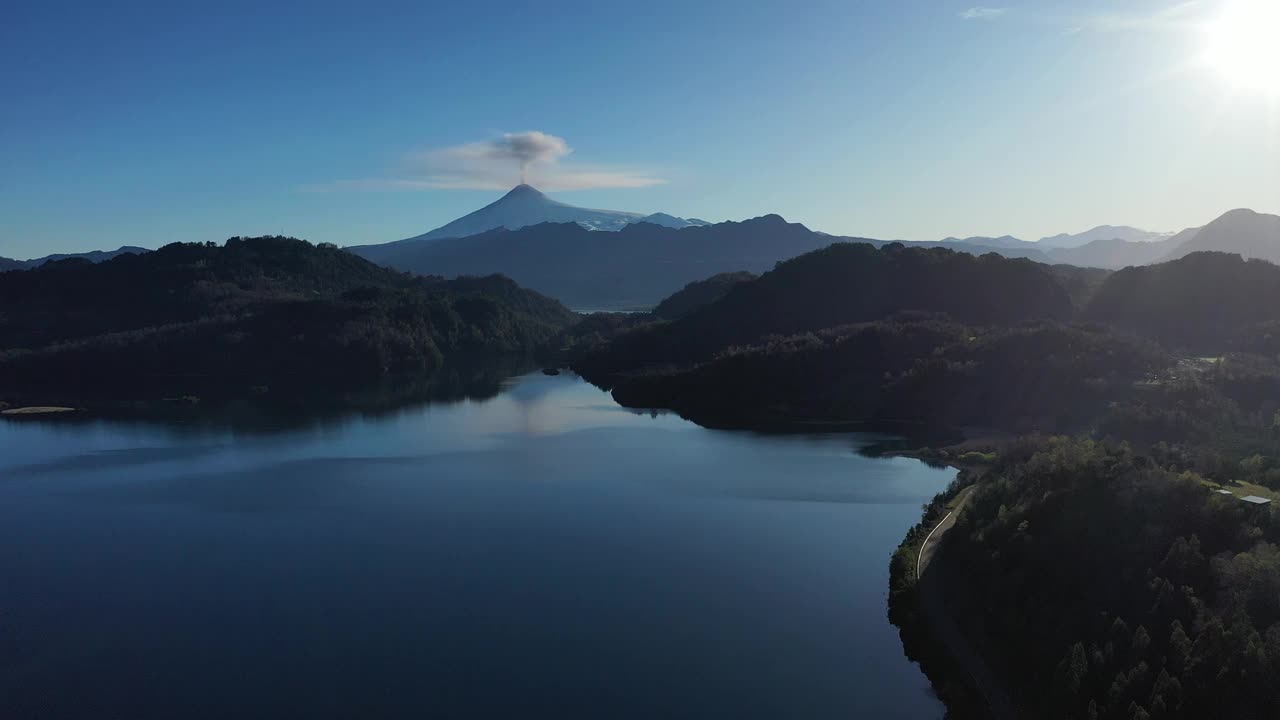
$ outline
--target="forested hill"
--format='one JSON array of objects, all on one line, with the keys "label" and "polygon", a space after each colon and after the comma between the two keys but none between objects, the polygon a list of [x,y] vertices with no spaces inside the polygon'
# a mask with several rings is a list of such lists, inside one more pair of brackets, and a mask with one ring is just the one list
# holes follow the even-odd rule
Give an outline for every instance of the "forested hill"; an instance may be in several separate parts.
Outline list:
[{"label": "forested hill", "polygon": [[878,248],[868,244],[839,243],[781,263],[758,279],[734,285],[722,298],[667,324],[658,324],[630,334],[582,365],[606,373],[652,363],[684,363],[705,360],[730,347],[753,344],[771,335],[788,335],[887,318],[903,312],[944,313],[954,320],[978,325],[1004,325],[1033,320],[1067,320],[1074,314],[1071,298],[1046,265],[994,255],[976,256],[940,248],[922,249],[893,244]]},{"label": "forested hill", "polygon": [[877,319],[902,311],[944,312],[960,322],[1003,324],[1033,319],[1068,319],[1073,311],[1070,298],[1046,267],[1027,260],[1015,260],[992,254],[979,256],[939,248],[921,249],[892,244],[880,248],[858,243],[840,243],[784,262],[755,282],[738,285],[720,301],[689,317],[688,325],[709,331],[716,326],[729,328],[730,343],[748,339],[755,333],[781,334]]},{"label": "forested hill", "polygon": [[664,300],[655,307],[652,313],[656,317],[669,320],[677,319],[720,299],[738,284],[756,279],[757,275],[744,271],[717,274],[707,279],[690,283]]},{"label": "forested hill", "polygon": [[1240,255],[1212,252],[1198,252],[1163,264],[1127,268],[1111,275],[1104,280],[1083,312],[1084,319],[1108,324],[1154,338],[1173,348],[1214,356],[1228,350],[1257,350],[1272,354],[1273,348],[1254,347],[1271,331],[1264,326],[1280,322],[1280,267],[1262,260],[1243,260]]},{"label": "forested hill", "polygon": [[810,421],[853,423],[877,429],[895,429],[908,426],[937,430],[968,426],[1052,432],[1075,431],[1092,423],[1113,401],[1131,396],[1134,382],[1167,366],[1167,358],[1153,345],[1129,336],[1047,322],[1008,327],[975,327],[937,319],[907,316],[764,341],[749,347],[734,347],[710,360],[694,364],[602,372],[593,356],[578,366],[587,378],[612,388],[614,397],[624,406],[669,408],[706,425],[735,427]]},{"label": "forested hill", "polygon": [[327,378],[353,382],[389,373],[430,371],[454,353],[527,352],[577,319],[556,301],[521,288],[502,276],[450,280],[409,276],[375,265],[339,249],[284,237],[232,238],[224,244],[174,244],[144,255],[124,255],[97,265],[78,259],[58,261],[33,270],[0,274],[0,397],[76,403],[77,399],[116,394],[143,397],[229,383],[237,387],[262,386],[291,379]]},{"label": "forested hill", "polygon": [[[976,484],[937,566],[950,608],[964,625],[974,646],[1007,680],[1026,717],[1050,720],[1202,720],[1206,718],[1276,718],[1280,712],[1280,515],[1210,490],[1205,483],[1220,480],[1238,496],[1232,477],[1257,479],[1268,462],[1263,454],[1209,476],[1188,455],[1212,452],[1212,444],[1195,450],[1163,444],[1137,453],[1127,445],[1058,437],[1045,443],[1027,441],[1003,448],[985,480]],[[903,581],[913,574],[915,554],[896,556],[893,576]]]}]

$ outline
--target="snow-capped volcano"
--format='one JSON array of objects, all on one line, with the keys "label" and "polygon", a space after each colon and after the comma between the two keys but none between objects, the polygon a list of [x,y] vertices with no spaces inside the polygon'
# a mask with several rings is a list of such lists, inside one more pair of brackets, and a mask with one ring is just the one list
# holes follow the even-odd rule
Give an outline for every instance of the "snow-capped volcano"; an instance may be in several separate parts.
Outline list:
[{"label": "snow-capped volcano", "polygon": [[661,213],[649,215],[629,212],[581,208],[554,200],[528,184],[520,184],[493,203],[424,234],[391,243],[353,247],[348,249],[376,262],[390,253],[396,252],[406,244],[447,238],[468,237],[501,228],[512,230],[543,223],[575,223],[589,230],[618,231],[630,224],[645,222],[676,228],[704,225],[705,221],[691,221]]},{"label": "snow-capped volcano", "polygon": [[579,208],[552,199],[528,184],[521,184],[512,189],[500,199],[478,210],[422,235],[414,237],[409,240],[428,240],[449,237],[465,237],[501,227],[513,230],[545,222],[563,223],[576,222],[589,229],[602,230],[618,230],[633,221],[641,219],[642,215],[637,213]]},{"label": "snow-capped volcano", "polygon": [[560,223],[574,222],[590,230],[616,231],[634,222],[651,221],[671,227],[681,227],[698,224],[661,213],[648,216],[639,213],[583,208],[556,201],[528,184],[520,184],[496,201],[478,210],[422,235],[416,236],[407,240],[429,240],[450,237],[464,237],[499,228],[516,229],[545,222]]}]

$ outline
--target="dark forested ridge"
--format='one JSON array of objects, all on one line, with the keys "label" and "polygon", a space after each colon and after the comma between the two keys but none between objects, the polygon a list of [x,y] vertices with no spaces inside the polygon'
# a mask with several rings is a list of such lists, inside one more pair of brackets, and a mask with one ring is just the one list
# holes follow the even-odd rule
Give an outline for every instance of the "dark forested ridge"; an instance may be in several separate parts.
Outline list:
[{"label": "dark forested ridge", "polygon": [[738,285],[720,300],[682,322],[692,329],[709,330],[714,325],[728,326],[723,338],[730,344],[767,334],[788,333],[880,318],[901,311],[945,312],[957,321],[1001,324],[1031,319],[1068,319],[1073,311],[1069,297],[1044,266],[1026,260],[1010,259],[994,254],[978,256],[940,248],[911,248],[895,243],[878,248],[863,243],[838,243],[782,263],[757,281]]},{"label": "dark forested ridge", "polygon": [[1071,298],[1073,304],[1077,309],[1085,307],[1089,304],[1104,280],[1112,273],[1108,270],[1059,264],[1050,267],[1050,271],[1058,282]]},{"label": "dark forested ridge", "polygon": [[905,316],[771,340],[755,346],[736,348],[697,365],[618,376],[613,382],[614,395],[623,405],[668,407],[710,425],[735,425],[783,422],[791,419],[862,424],[875,427],[923,427],[994,426],[1014,430],[1073,431],[1083,427],[1116,398],[1130,393],[1133,383],[1166,367],[1168,358],[1155,346],[1110,331],[1046,322],[1007,327],[973,327],[946,320]]},{"label": "dark forested ridge", "polygon": [[1245,260],[1234,254],[1201,252],[1188,255],[1173,261],[1151,266],[1125,268],[1103,281],[1084,311],[1084,317],[1155,338],[1173,348],[1204,354],[1213,354],[1232,349],[1249,350],[1263,336],[1271,332],[1265,327],[1280,320],[1280,267],[1263,260]]},{"label": "dark forested ridge", "polygon": [[976,324],[1007,324],[1033,320],[1068,320],[1074,312],[1070,297],[1045,266],[1025,260],[1013,260],[992,254],[981,257],[939,248],[909,248],[897,243],[878,248],[868,244],[839,243],[782,263],[755,281],[737,283],[720,299],[672,322],[651,325],[622,337],[603,350],[579,361],[580,368],[596,381],[651,364],[678,365],[709,360],[730,347],[755,345],[770,336],[784,336],[882,319],[900,312],[946,313],[954,321]]},{"label": "dark forested ridge", "polygon": [[652,314],[659,319],[674,320],[684,316],[719,299],[740,283],[756,279],[757,275],[744,271],[717,274],[704,280],[692,282],[665,299],[653,309]]},{"label": "dark forested ridge", "polygon": [[[916,350],[920,361],[936,362],[960,346],[951,339],[967,328],[977,347],[997,329],[1032,331],[1028,323],[1035,323],[1044,346],[1007,349],[1047,382],[1065,379],[1056,363],[1065,357],[1080,362],[1088,352],[1117,358],[1112,368],[1104,362],[1088,364],[1096,379],[1114,373],[1131,380],[1178,376],[1178,358],[1233,356],[1223,367],[1261,367],[1280,357],[1280,266],[1219,253],[1197,253],[1173,262],[1115,272],[1046,265],[991,255],[977,257],[945,250],[858,244],[838,244],[780,264],[758,279],[734,283],[722,297],[670,321],[640,323],[593,352],[579,354],[575,364],[591,380],[610,387],[640,379],[652,387],[695,371],[710,379],[726,370],[767,354],[807,362],[877,323],[889,338],[912,326],[951,327],[952,333]],[[774,375],[783,383],[806,382],[787,378],[783,363],[758,364],[754,371]],[[812,394],[830,394],[831,386],[814,381]],[[974,374],[978,358],[966,357],[958,361]],[[682,403],[692,402],[696,384],[680,394]],[[1146,359],[1140,363],[1128,362],[1135,352]],[[738,402],[750,404],[755,396],[748,394]],[[853,352],[849,360],[868,358]]]},{"label": "dark forested ridge", "polygon": [[882,428],[959,428],[966,441],[924,452],[965,467],[958,486],[941,496],[892,560],[891,607],[910,654],[921,660],[956,717],[966,716],[982,698],[958,689],[969,674],[931,642],[914,572],[921,543],[965,485],[969,495],[933,564],[963,637],[1007,685],[1020,716],[1031,718],[1123,719],[1231,717],[1268,718],[1280,716],[1280,543],[1274,509],[1241,501],[1245,495],[1280,497],[1280,267],[1217,253],[1198,253],[1161,265],[1109,273],[914,248],[839,245],[783,263],[758,279],[735,284],[724,296],[673,321],[599,318],[578,348],[574,367],[630,407],[667,407],[707,424],[845,423]]},{"label": "dark forested ridge", "polygon": [[433,371],[448,357],[468,353],[528,352],[577,319],[558,302],[521,288],[501,276],[452,280],[408,276],[373,264],[332,246],[316,246],[289,237],[233,238],[225,244],[174,244],[144,255],[124,255],[96,265],[82,259],[56,261],[34,270],[0,274],[0,390],[6,398],[71,404],[104,396],[144,398],[190,390],[192,395],[229,385],[242,389],[315,378],[354,383],[392,373]]}]

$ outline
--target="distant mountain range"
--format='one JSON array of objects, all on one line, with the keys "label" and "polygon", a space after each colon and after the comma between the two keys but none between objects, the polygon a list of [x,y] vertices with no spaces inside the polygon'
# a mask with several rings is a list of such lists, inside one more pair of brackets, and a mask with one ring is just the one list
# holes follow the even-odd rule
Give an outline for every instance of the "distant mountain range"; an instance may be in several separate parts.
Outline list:
[{"label": "distant mountain range", "polygon": [[581,310],[648,308],[685,285],[729,269],[761,273],[783,259],[818,249],[839,240],[771,215],[750,220],[676,229],[651,223],[630,223],[617,232],[594,232],[574,223],[543,223],[515,230],[497,229],[468,237],[350,248],[355,254],[403,271],[446,276],[479,275],[499,272]]},{"label": "distant mountain range", "polygon": [[[529,265],[518,257],[483,259],[484,253],[491,252],[492,238],[469,248],[452,245],[427,251],[425,244],[451,238],[475,237],[497,230],[519,230],[545,223],[562,224],[573,223],[587,230],[618,232],[642,222],[674,230],[710,225],[705,221],[662,213],[643,215],[638,213],[581,208],[553,200],[531,186],[522,183],[491,204],[429,232],[396,242],[347,248],[368,260],[403,269],[447,273],[459,267],[474,273]],[[1102,225],[1076,234],[1058,234],[1034,242],[1007,235],[998,237],[948,237],[941,241],[909,244],[947,247],[974,254],[994,253],[1052,264],[1064,264],[1111,269],[1160,261],[1195,230],[1174,235],[1125,226]],[[759,272],[769,269],[771,263],[797,255],[800,249],[778,247],[761,266],[739,264],[709,268],[716,271],[741,268]],[[816,249],[825,237],[829,243],[843,238],[816,232],[819,238],[805,244],[806,249]],[[660,299],[647,290],[631,299],[648,306]],[[701,274],[678,278],[686,282],[702,279]],[[528,278],[534,286],[554,294],[553,290]],[[663,296],[681,286],[661,287]],[[681,273],[670,267],[673,280]],[[684,262],[678,258],[667,261],[678,265]],[[605,304],[613,307],[614,299]],[[550,231],[542,230],[540,238]],[[605,244],[614,247],[612,239]]]},{"label": "distant mountain range", "polygon": [[1020,255],[1054,264],[1066,264],[1107,269],[1118,269],[1131,265],[1139,265],[1157,261],[1166,255],[1178,240],[1186,240],[1184,233],[1177,234],[1153,232],[1129,226],[1102,225],[1077,234],[1063,234],[1042,238],[1038,241],[1027,241],[1011,236],[992,237],[948,238],[942,242],[955,242],[996,249],[1003,254],[1008,250],[1018,250]]},{"label": "distant mountain range", "polygon": [[1264,214],[1245,209],[1239,209],[1228,212],[1202,228],[1191,228],[1172,235],[1165,235],[1153,240],[1095,240],[1083,246],[1051,250],[1049,254],[1055,262],[1112,269],[1166,262],[1178,259],[1195,252],[1212,251],[1237,254],[1246,259],[1261,259],[1280,265],[1280,216]]},{"label": "distant mountain range", "polygon": [[[347,250],[370,261],[404,271],[440,276],[503,274],[580,310],[647,309],[682,287],[723,272],[764,273],[776,263],[839,242],[863,242],[880,247],[896,241],[914,247],[941,247],[975,255],[996,254],[1048,264],[1112,270],[1173,260],[1193,252],[1212,250],[1280,263],[1280,217],[1236,209],[1202,228],[1191,228],[1175,234],[1151,232],[1128,226],[1101,226],[1076,234],[1062,234],[1031,242],[1011,236],[956,238],[920,243],[829,235],[771,214],[750,220],[715,224],[661,213],[647,214],[580,208],[556,201],[528,185],[519,185],[491,204],[423,235],[392,243],[351,247]],[[144,248],[124,247],[117,250],[53,255],[26,261],[0,259],[0,271],[35,267],[56,259],[83,258],[97,263],[123,253],[146,253]]]},{"label": "distant mountain range", "polygon": [[[366,259],[405,271],[448,276],[501,273],[580,310],[648,308],[688,284],[726,271],[767,272],[778,262],[842,241],[864,242],[881,248],[890,241],[828,235],[774,215],[713,225],[662,214],[648,216],[581,209],[555,202],[533,188],[522,184],[491,205],[419,238],[386,244],[348,248]],[[1030,243],[1011,236],[955,238],[934,242],[904,242],[912,247],[941,247],[976,255],[992,253],[1044,263],[1115,269],[1166,261],[1197,250],[1216,250],[1280,262],[1280,217],[1235,210],[1209,225],[1173,234],[1151,232],[1127,226],[1100,226],[1075,235],[1061,234]],[[443,235],[503,220],[514,225],[539,217],[558,218],[512,229],[505,225],[467,236],[447,237]],[[614,229],[605,234],[593,229]]]},{"label": "distant mountain range", "polygon": [[1120,240],[1127,242],[1156,242],[1169,238],[1172,233],[1161,233],[1148,231],[1128,226],[1118,226],[1102,225],[1078,234],[1061,234],[1049,237],[1041,238],[1039,242],[1043,247],[1062,248],[1077,248],[1098,241]]},{"label": "distant mountain range", "polygon": [[[949,238],[945,241],[989,247],[1007,255],[1012,250],[1023,256],[1051,263],[1116,270],[1127,267],[1170,261],[1198,251],[1215,251],[1238,254],[1247,259],[1261,259],[1280,264],[1280,217],[1242,209],[1229,212],[1205,227],[1187,229],[1177,233],[1158,233],[1127,226],[1100,226],[1076,235],[1063,234],[1044,238],[1037,242],[1026,242],[1010,236],[995,238]],[[1027,250],[1036,250],[1042,258]]]},{"label": "distant mountain range", "polygon": [[[579,310],[646,309],[688,284],[725,271],[765,272],[781,261],[839,242],[865,242],[879,247],[890,243],[882,240],[831,236],[771,214],[751,220],[675,228],[646,221],[628,223],[616,232],[593,232],[576,223],[543,223],[514,230],[497,229],[466,237],[395,243],[347,248],[359,256],[404,271],[445,276],[502,273],[526,286],[556,298]],[[922,247],[944,247],[975,255],[992,253],[1050,263],[1050,259],[1034,247],[1002,248],[948,241],[935,243],[911,243]]]},{"label": "distant mountain range", "polygon": [[1020,255],[1039,259],[1035,255],[1024,251],[1034,250],[1042,255],[1044,262],[1110,269],[1118,269],[1132,265],[1140,265],[1158,261],[1199,229],[1193,229],[1176,234],[1149,231],[1129,226],[1102,225],[1077,234],[1062,234],[1042,238],[1038,241],[1027,241],[1011,236],[992,237],[948,238],[942,242],[956,242],[1004,250],[1020,250]]},{"label": "distant mountain range", "polygon": [[943,240],[944,243],[961,243],[992,248],[1027,249],[1044,250],[1033,243],[1008,235],[998,237],[973,237],[963,238],[949,237]]},{"label": "distant mountain range", "polygon": [[[827,235],[771,215],[745,221],[715,224],[658,213],[652,215],[580,208],[555,201],[529,185],[519,185],[494,203],[422,235],[395,242],[346,248],[365,259],[405,271],[448,276],[500,272],[582,310],[648,308],[687,284],[724,271],[764,272],[780,261],[841,241],[867,242],[881,247],[889,241]],[[994,253],[1046,263],[1054,262],[1037,244],[1008,237],[955,239],[911,244],[949,248],[972,254]]]},{"label": "distant mountain range", "polygon": [[81,253],[61,254],[54,254],[30,260],[17,260],[0,257],[0,272],[39,267],[48,262],[76,258],[82,258],[95,263],[102,262],[123,254],[141,254],[151,252],[144,248],[132,246],[125,246],[116,250],[108,251],[93,251]]}]

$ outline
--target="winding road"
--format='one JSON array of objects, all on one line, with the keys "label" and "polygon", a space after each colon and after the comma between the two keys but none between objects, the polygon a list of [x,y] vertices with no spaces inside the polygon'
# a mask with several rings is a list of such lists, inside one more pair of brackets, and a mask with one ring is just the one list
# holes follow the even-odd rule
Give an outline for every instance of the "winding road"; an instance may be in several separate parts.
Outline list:
[{"label": "winding road", "polygon": [[989,716],[995,720],[1015,720],[1019,717],[1014,705],[991,670],[965,637],[948,610],[939,572],[934,564],[943,540],[954,526],[958,516],[968,501],[973,487],[963,490],[953,510],[929,533],[921,547],[917,562],[918,587],[921,607],[937,639],[942,642],[949,654],[969,675],[973,685],[984,699],[989,711]]}]

